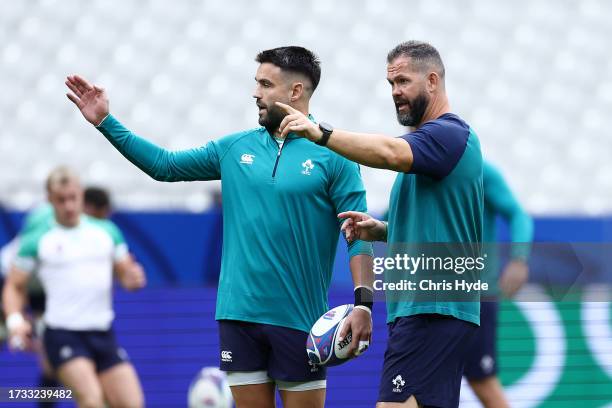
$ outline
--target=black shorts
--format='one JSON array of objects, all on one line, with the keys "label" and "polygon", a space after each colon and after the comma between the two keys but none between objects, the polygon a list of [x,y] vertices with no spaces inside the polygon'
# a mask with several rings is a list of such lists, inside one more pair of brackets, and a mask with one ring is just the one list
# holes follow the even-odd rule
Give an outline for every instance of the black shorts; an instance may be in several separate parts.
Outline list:
[{"label": "black shorts", "polygon": [[418,403],[426,407],[454,408],[458,407],[461,382],[463,371],[466,346],[478,327],[472,323],[447,316],[436,314],[421,314],[405,317],[399,317],[389,324],[389,339],[385,354],[378,401],[383,402],[404,402],[413,394]]},{"label": "black shorts", "polygon": [[464,375],[468,380],[480,380],[497,374],[496,332],[497,330],[497,320],[499,305],[497,301],[482,301],[481,308],[480,326],[475,335],[470,342],[466,355]]},{"label": "black shorts", "polygon": [[324,380],[326,376],[326,368],[318,366],[313,366],[309,361],[306,351],[307,332],[289,328],[271,325],[230,320],[219,320],[220,348],[220,369],[224,371],[242,371],[246,372],[259,371],[266,371],[269,377],[277,381],[298,382],[304,382]]},{"label": "black shorts", "polygon": [[127,352],[122,348],[118,346],[112,329],[105,331],[78,331],[59,329],[46,328],[43,337],[44,348],[51,365],[54,369],[58,369],[61,365],[76,357],[84,357],[92,360],[95,364],[97,372],[101,372],[128,360]]}]

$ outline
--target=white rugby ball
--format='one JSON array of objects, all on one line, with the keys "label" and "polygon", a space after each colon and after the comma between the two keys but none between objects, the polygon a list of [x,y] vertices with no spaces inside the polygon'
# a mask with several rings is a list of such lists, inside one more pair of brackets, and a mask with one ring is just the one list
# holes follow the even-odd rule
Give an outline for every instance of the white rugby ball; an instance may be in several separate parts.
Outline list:
[{"label": "white rugby ball", "polygon": [[188,398],[188,408],[233,408],[233,400],[230,388],[227,381],[226,374],[222,371],[215,367],[204,367],[196,376],[189,387]]},{"label": "white rugby ball", "polygon": [[317,365],[333,366],[342,364],[355,356],[349,355],[348,351],[352,338],[350,331],[342,341],[337,340],[344,324],[346,318],[353,309],[353,304],[346,304],[334,308],[328,311],[317,320],[312,327],[307,340],[306,349],[309,360],[312,364]]}]

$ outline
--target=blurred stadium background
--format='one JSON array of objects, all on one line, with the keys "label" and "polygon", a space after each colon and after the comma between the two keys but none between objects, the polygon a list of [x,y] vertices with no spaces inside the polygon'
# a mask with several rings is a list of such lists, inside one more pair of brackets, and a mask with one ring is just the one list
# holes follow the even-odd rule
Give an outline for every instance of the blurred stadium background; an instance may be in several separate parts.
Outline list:
[{"label": "blurred stadium background", "polygon": [[[50,169],[64,162],[82,173],[85,183],[103,185],[111,190],[116,209],[114,219],[125,233],[136,257],[146,266],[151,287],[137,294],[116,293],[117,332],[140,374],[149,406],[185,406],[188,383],[201,367],[217,363],[217,336],[213,315],[221,230],[217,193],[221,185],[214,182],[164,184],[151,180],[119,155],[97,131],[88,125],[65,97],[64,77],[77,72],[108,89],[112,112],[135,132],[171,149],[190,148],[235,131],[256,126],[256,109],[251,94],[258,50],[295,43],[317,51],[323,63],[322,81],[313,99],[312,114],[342,128],[400,134],[385,76],[385,52],[406,38],[426,40],[439,48],[447,68],[447,85],[453,109],[477,129],[486,158],[500,167],[526,209],[536,217],[536,241],[569,243],[541,256],[539,264],[568,255],[579,261],[573,271],[533,267],[532,287],[546,302],[504,302],[499,343],[501,376],[516,407],[612,407],[612,307],[608,301],[587,302],[598,287],[608,296],[612,274],[605,260],[612,234],[612,165],[608,157],[612,147],[612,135],[606,121],[612,109],[612,54],[607,51],[612,33],[612,3],[604,0],[469,1],[435,0],[406,1],[352,0],[299,2],[275,0],[197,1],[24,0],[3,3],[0,13],[0,245],[17,233],[24,212],[44,200],[43,181]],[[375,347],[360,359],[330,371],[328,398],[329,407],[373,407],[386,335],[383,305],[376,310]],[[34,386],[37,374],[34,356],[9,354],[4,346],[0,350],[0,386]],[[383,213],[394,174],[390,172],[361,168],[372,213]],[[340,245],[330,305],[351,301],[345,249]],[[556,280],[574,288],[579,297],[571,302],[551,295],[537,285]],[[467,391],[461,406],[478,406]],[[588,249],[569,242],[598,243]]]}]

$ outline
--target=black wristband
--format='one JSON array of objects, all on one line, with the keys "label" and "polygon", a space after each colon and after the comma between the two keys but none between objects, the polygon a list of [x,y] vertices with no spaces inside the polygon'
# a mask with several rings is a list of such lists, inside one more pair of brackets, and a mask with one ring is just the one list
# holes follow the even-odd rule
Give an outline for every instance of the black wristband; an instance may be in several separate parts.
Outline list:
[{"label": "black wristband", "polygon": [[361,286],[354,289],[354,306],[360,305],[369,308],[371,312],[373,308],[373,291],[366,287]]}]

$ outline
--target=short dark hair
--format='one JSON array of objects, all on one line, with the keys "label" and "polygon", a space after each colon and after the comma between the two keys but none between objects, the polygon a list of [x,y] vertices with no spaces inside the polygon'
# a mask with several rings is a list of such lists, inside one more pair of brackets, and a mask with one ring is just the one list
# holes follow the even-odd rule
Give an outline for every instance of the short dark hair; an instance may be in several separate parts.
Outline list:
[{"label": "short dark hair", "polygon": [[313,92],[316,88],[320,80],[321,73],[320,62],[319,58],[312,52],[305,48],[297,46],[286,46],[262,51],[256,56],[255,60],[259,63],[270,63],[280,68],[285,71],[297,73],[305,75],[311,82]]},{"label": "short dark hair", "polygon": [[432,68],[444,79],[445,73],[445,68],[440,55],[436,48],[429,44],[424,42],[414,41],[406,41],[393,48],[387,55],[387,64],[402,56],[409,57],[419,71],[425,71]]},{"label": "short dark hair", "polygon": [[84,191],[84,200],[85,204],[90,205],[95,208],[101,209],[102,208],[111,208],[111,202],[109,194],[106,190],[100,187],[94,186],[88,186]]}]

